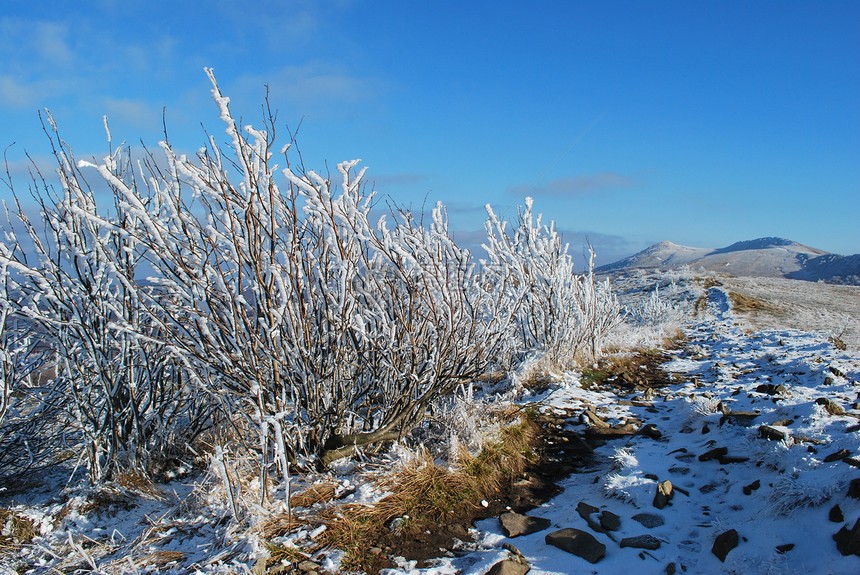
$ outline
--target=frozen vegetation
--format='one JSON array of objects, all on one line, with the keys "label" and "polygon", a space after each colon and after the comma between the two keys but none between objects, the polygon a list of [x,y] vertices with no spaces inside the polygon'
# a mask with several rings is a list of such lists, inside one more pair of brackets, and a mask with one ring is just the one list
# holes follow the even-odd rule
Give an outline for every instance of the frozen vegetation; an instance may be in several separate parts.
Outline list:
[{"label": "frozen vegetation", "polygon": [[[40,221],[12,205],[0,250],[0,366],[0,570],[4,573],[396,573],[427,574],[523,572],[537,573],[746,573],[856,573],[860,485],[857,480],[860,361],[856,288],[785,280],[743,280],[685,268],[600,279],[590,266],[579,273],[560,235],[525,202],[513,222],[503,222],[488,208],[484,259],[478,259],[451,240],[444,206],[438,204],[426,223],[396,205],[379,218],[375,192],[366,188],[357,161],[340,163],[334,177],[303,169],[290,143],[278,144],[273,117],[263,129],[238,126],[212,74],[213,97],[229,138],[224,146],[214,136],[191,158],[161,142],[159,152],[134,154],[121,145],[100,162],[76,161],[49,114],[45,126],[56,156],[60,187],[37,175],[30,188],[41,209]],[[96,202],[97,190],[110,189],[110,208]],[[524,534],[512,532],[512,520],[525,521]]]}]

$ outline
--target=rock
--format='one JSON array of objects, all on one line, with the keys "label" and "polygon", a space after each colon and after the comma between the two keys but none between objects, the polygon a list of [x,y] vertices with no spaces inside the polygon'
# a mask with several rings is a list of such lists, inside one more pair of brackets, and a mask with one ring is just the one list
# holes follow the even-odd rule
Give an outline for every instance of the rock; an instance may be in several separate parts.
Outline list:
[{"label": "rock", "polygon": [[787,392],[787,388],[781,384],[762,384],[757,386],[755,391],[759,393],[770,395],[774,395],[781,394]]},{"label": "rock", "polygon": [[833,537],[838,550],[843,556],[854,555],[860,557],[860,519],[858,519],[850,531],[844,525]]},{"label": "rock", "polygon": [[791,550],[795,547],[795,544],[791,543],[787,543],[789,544],[777,545],[776,549],[779,554],[783,554]]},{"label": "rock", "polygon": [[657,428],[655,424],[647,424],[640,428],[641,429],[637,432],[641,435],[643,435],[652,439],[658,440],[662,438],[662,434]]},{"label": "rock", "polygon": [[556,547],[586,560],[593,564],[596,563],[605,555],[606,547],[590,534],[584,531],[573,528],[565,528],[549,534],[545,536],[545,543]]},{"label": "rock", "polygon": [[486,573],[486,575],[524,575],[530,571],[530,566],[526,563],[522,563],[512,559],[505,559],[494,564]]},{"label": "rock", "polygon": [[616,531],[620,529],[621,523],[620,517],[613,513],[605,510],[600,514],[599,519],[600,525],[605,529],[611,531]]},{"label": "rock", "polygon": [[795,422],[794,421],[793,419],[786,418],[788,419],[781,419],[772,423],[773,426],[782,426],[786,427],[791,425]]},{"label": "rock", "polygon": [[816,404],[822,405],[829,414],[834,415],[845,415],[845,411],[844,408],[834,401],[828,398],[823,397],[816,399]]},{"label": "rock", "polygon": [[829,519],[831,522],[840,523],[844,522],[844,515],[839,505],[837,504],[829,511]]},{"label": "rock", "polygon": [[674,496],[673,486],[669,480],[666,480],[657,484],[657,488],[653,502],[653,506],[659,509],[664,508]]},{"label": "rock", "polygon": [[748,485],[743,487],[743,492],[745,495],[749,495],[753,492],[752,491],[756,490],[760,488],[760,480],[755,480],[755,481]]},{"label": "rock", "polygon": [[581,500],[577,505],[576,511],[577,511],[579,515],[585,519],[587,519],[589,515],[599,512],[599,508],[586,503]]},{"label": "rock", "polygon": [[723,417],[721,417],[721,425],[725,420],[733,424],[743,426],[750,426],[760,414],[758,412],[746,411],[731,411],[725,413]]},{"label": "rock", "polygon": [[860,459],[852,457],[847,457],[843,459],[842,458],[842,462],[852,466],[856,468],[860,468]]},{"label": "rock", "polygon": [[841,378],[846,378],[846,374],[840,368],[831,365],[828,369],[834,375]]},{"label": "rock", "polygon": [[546,529],[551,525],[551,520],[538,517],[532,517],[513,512],[508,512],[502,514],[499,518],[500,525],[503,532],[507,537],[514,537],[531,534]]},{"label": "rock", "polygon": [[587,420],[586,424],[587,423],[592,426],[605,429],[609,428],[610,424],[601,418],[590,408],[582,412]]},{"label": "rock", "polygon": [[838,451],[830,454],[826,456],[823,460],[825,463],[830,462],[842,460],[849,456],[851,452],[847,449],[842,449]]},{"label": "rock", "polygon": [[722,464],[742,463],[748,461],[749,459],[748,457],[723,455],[718,458],[718,461]]},{"label": "rock", "polygon": [[502,544],[502,548],[508,551],[516,556],[524,559],[522,552],[515,546],[510,543],[506,542]]},{"label": "rock", "polygon": [[297,567],[301,571],[305,573],[315,572],[321,569],[319,565],[311,561],[306,560],[299,563]]},{"label": "rock", "polygon": [[719,447],[710,450],[705,453],[701,454],[697,459],[702,462],[707,461],[718,458],[727,454],[729,448],[723,447]]},{"label": "rock", "polygon": [[665,569],[665,574],[668,575],[675,575],[677,571],[677,567],[675,563],[673,562],[669,564],[668,564]]},{"label": "rock", "polygon": [[640,513],[633,516],[632,515],[632,519],[640,523],[645,527],[650,529],[657,527],[662,526],[665,522],[662,516],[656,514],[648,513]]},{"label": "rock", "polygon": [[738,546],[739,542],[739,537],[737,531],[733,529],[731,529],[717,536],[712,547],[712,553],[719,558],[721,562],[725,562],[726,557],[731,550]]},{"label": "rock", "polygon": [[856,499],[860,499],[860,478],[856,478],[851,481],[849,485],[848,496]]},{"label": "rock", "polygon": [[628,547],[652,550],[659,549],[661,543],[659,539],[649,534],[643,535],[621,539],[620,546],[621,548]]},{"label": "rock", "polygon": [[760,436],[765,439],[777,441],[781,441],[787,438],[787,433],[784,432],[767,425],[761,425],[758,429]]}]

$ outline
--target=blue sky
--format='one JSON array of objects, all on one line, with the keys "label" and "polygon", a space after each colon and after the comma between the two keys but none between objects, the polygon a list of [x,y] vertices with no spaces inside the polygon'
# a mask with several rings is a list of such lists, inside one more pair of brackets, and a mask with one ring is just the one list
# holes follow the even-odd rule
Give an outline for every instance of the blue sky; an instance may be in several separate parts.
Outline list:
[{"label": "blue sky", "polygon": [[469,243],[483,227],[483,204],[490,203],[510,219],[526,194],[534,196],[537,210],[556,221],[578,254],[587,233],[604,264],[665,239],[698,247],[722,247],[743,239],[777,235],[836,253],[860,253],[860,2],[430,2],[376,1],[51,2],[4,0],[0,21],[0,142],[6,153],[19,188],[26,184],[24,151],[41,162],[50,151],[36,112],[49,107],[77,157],[102,156],[106,149],[101,117],[108,114],[114,139],[154,146],[162,137],[162,109],[172,143],[191,152],[204,142],[203,127],[222,135],[203,66],[213,67],[234,113],[259,126],[266,83],[281,126],[300,127],[299,143],[307,167],[322,171],[345,159],[362,158],[378,191],[407,206],[444,201],[460,238]]}]

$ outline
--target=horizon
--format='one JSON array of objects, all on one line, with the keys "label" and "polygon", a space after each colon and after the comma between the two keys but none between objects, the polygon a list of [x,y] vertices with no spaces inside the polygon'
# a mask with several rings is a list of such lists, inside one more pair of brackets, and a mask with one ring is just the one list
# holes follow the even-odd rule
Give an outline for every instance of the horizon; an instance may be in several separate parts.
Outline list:
[{"label": "horizon", "polygon": [[511,219],[527,194],[535,198],[535,211],[556,222],[576,257],[587,236],[597,249],[597,265],[612,263],[662,241],[716,249],[756,238],[779,237],[839,255],[859,254],[860,159],[860,4],[855,2],[663,3],[608,2],[598,5],[556,2],[535,6],[522,3],[405,5],[393,2],[262,2],[240,6],[221,0],[201,9],[157,0],[137,7],[109,0],[77,3],[11,1],[0,18],[0,139],[19,193],[28,185],[25,150],[42,166],[50,158],[50,146],[40,128],[38,110],[50,108],[64,138],[79,158],[102,157],[108,152],[101,115],[108,115],[114,141],[153,147],[162,139],[162,116],[173,146],[191,153],[206,142],[202,123],[219,143],[226,141],[203,67],[212,67],[235,115],[258,127],[267,84],[282,139],[301,124],[297,139],[307,168],[323,173],[339,162],[360,157],[377,192],[403,206],[447,205],[455,238],[472,247],[483,229],[484,204],[492,204],[502,218]]}]

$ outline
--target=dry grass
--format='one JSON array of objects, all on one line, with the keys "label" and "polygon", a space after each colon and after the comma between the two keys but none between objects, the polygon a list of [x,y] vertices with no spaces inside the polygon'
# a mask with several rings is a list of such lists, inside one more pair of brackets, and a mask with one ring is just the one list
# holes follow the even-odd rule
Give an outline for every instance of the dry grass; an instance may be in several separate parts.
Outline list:
[{"label": "dry grass", "polygon": [[494,443],[485,445],[476,456],[464,451],[453,470],[442,469],[435,464],[429,452],[424,451],[409,465],[382,480],[380,487],[393,493],[372,506],[353,504],[330,509],[320,514],[319,519],[326,524],[325,541],[327,545],[344,551],[343,568],[377,572],[388,560],[369,552],[391,531],[404,537],[416,535],[440,525],[455,523],[469,523],[483,511],[482,500],[498,498],[501,493],[536,457],[533,449],[539,430],[531,411],[525,410],[520,412],[518,421],[502,428],[499,439]]},{"label": "dry grass", "polygon": [[135,472],[126,472],[118,475],[115,482],[120,486],[149,498],[165,502],[168,498],[164,491],[160,489],[147,477],[141,473]]},{"label": "dry grass", "polygon": [[733,291],[729,291],[728,295],[731,301],[733,309],[738,312],[745,313],[774,313],[780,309],[776,306],[759,298],[741,294]]},{"label": "dry grass", "polygon": [[317,504],[330,502],[335,499],[338,482],[327,481],[316,484],[301,492],[295,494],[290,497],[290,505],[294,508],[309,508]]},{"label": "dry grass", "polygon": [[38,534],[35,522],[29,518],[19,515],[8,509],[0,509],[0,550],[14,550],[23,545],[29,544]]},{"label": "dry grass", "polygon": [[176,565],[185,561],[186,557],[185,553],[178,551],[158,550],[142,556],[134,561],[135,567],[139,568],[144,567],[154,567],[160,570],[172,565]]}]

